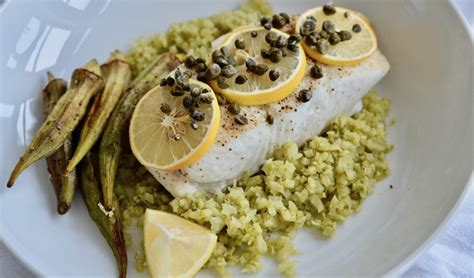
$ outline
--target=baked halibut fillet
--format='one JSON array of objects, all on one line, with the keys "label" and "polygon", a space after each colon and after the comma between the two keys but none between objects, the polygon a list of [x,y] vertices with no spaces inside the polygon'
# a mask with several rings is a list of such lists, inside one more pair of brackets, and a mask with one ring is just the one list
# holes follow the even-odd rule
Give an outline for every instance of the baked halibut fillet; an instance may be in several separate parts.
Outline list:
[{"label": "baked halibut fillet", "polygon": [[[360,101],[363,96],[386,75],[390,67],[386,58],[377,50],[369,59],[354,66],[342,67],[317,64],[322,68],[323,78],[316,80],[310,76],[309,69],[315,64],[314,60],[307,58],[308,62],[307,71],[302,81],[290,96],[276,103],[257,106],[242,106],[240,114],[246,116],[249,121],[248,125],[240,125],[235,122],[227,106],[221,106],[221,123],[215,143],[209,151],[199,160],[193,164],[177,171],[168,172],[149,169],[155,178],[174,196],[182,196],[186,194],[192,194],[199,190],[215,192],[224,188],[235,180],[240,178],[245,172],[256,173],[264,162],[271,157],[275,149],[290,140],[300,144],[319,134],[335,117],[341,114],[347,114],[351,115],[361,108]],[[309,89],[312,93],[312,97],[309,102],[304,103],[298,100],[298,92],[303,89]],[[268,114],[274,117],[274,122],[271,126],[266,119]]]}]

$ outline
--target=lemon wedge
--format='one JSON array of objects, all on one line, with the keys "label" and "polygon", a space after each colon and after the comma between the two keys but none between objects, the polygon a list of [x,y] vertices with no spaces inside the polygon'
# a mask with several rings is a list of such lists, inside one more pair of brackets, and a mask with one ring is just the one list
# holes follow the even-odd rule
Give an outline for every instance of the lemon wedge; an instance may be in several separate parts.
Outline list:
[{"label": "lemon wedge", "polygon": [[146,258],[151,273],[153,278],[168,277],[191,277],[198,272],[211,256],[217,241],[217,236],[207,229],[194,223],[172,214],[156,210],[147,209],[145,213],[144,222],[144,242]]},{"label": "lemon wedge", "polygon": [[243,105],[258,105],[276,102],[290,95],[301,81],[304,75],[306,67],[306,56],[299,43],[294,43],[288,48],[290,35],[275,29],[267,30],[260,26],[246,26],[235,30],[227,35],[222,43],[213,53],[211,59],[213,63],[221,66],[221,75],[209,83],[216,93],[224,94],[228,100]]},{"label": "lemon wedge", "polygon": [[300,15],[296,23],[296,31],[300,33],[303,37],[302,44],[308,56],[318,61],[329,65],[344,66],[348,66],[357,64],[371,56],[377,50],[377,37],[368,20],[362,15],[355,11],[337,6],[330,6],[329,13],[326,6],[326,13],[324,7],[318,7],[308,10]]},{"label": "lemon wedge", "polygon": [[214,143],[220,123],[220,110],[213,90],[206,84],[175,73],[170,74],[167,79],[171,80],[168,85],[158,86],[149,91],[138,103],[132,116],[129,128],[129,135],[132,152],[142,165],[155,170],[173,171],[194,163],[205,154]]}]

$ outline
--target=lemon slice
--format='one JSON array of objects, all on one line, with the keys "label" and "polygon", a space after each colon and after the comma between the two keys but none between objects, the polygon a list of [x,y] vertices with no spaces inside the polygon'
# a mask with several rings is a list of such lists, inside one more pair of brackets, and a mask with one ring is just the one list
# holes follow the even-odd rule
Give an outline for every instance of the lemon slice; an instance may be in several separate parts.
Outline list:
[{"label": "lemon slice", "polygon": [[[220,110],[214,93],[210,87],[204,83],[190,79],[185,85],[189,88],[184,89],[177,85],[170,86],[166,85],[155,87],[143,97],[137,105],[132,116],[129,129],[130,144],[133,153],[140,163],[149,168],[157,170],[173,171],[192,164],[205,154],[214,143],[220,123]],[[169,77],[176,83],[171,73]]]},{"label": "lemon slice", "polygon": [[153,278],[164,277],[191,277],[198,272],[211,256],[217,241],[217,236],[207,229],[199,225],[172,214],[155,210],[147,209],[145,213],[144,224],[144,243],[147,262]]},{"label": "lemon slice", "polygon": [[247,26],[236,29],[227,35],[223,42],[213,53],[212,61],[219,64],[219,58],[227,58],[232,69],[226,72],[225,62],[220,64],[222,69],[220,76],[210,82],[211,87],[218,93],[225,95],[228,100],[243,105],[259,105],[278,101],[290,95],[301,81],[304,75],[306,67],[306,55],[298,42],[291,50],[287,47],[289,35],[276,29],[267,30],[260,26]]},{"label": "lemon slice", "polygon": [[[331,65],[344,66],[348,66],[357,64],[371,56],[377,50],[377,40],[376,35],[369,22],[365,17],[357,12],[337,6],[332,10],[336,12],[332,14],[327,14],[323,11],[323,7],[317,7],[304,12],[298,19],[296,23],[296,31],[304,36],[302,43],[307,55],[320,62]],[[335,33],[329,33],[325,30],[331,30],[330,24],[323,30],[329,35],[334,34],[333,38],[324,39],[324,35],[320,35],[325,21],[330,21],[335,29]],[[315,30],[308,29],[303,30],[305,22],[312,18],[316,18],[316,26]],[[315,33],[307,35],[307,31]],[[312,24],[307,23],[307,28]],[[339,38],[339,43],[334,44]],[[347,36],[352,37],[347,40]],[[320,40],[319,44],[315,43]]]}]

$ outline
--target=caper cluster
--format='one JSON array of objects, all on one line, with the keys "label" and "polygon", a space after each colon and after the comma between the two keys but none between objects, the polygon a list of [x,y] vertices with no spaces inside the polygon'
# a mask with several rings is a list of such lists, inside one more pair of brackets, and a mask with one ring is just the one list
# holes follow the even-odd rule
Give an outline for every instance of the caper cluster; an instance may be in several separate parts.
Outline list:
[{"label": "caper cluster", "polygon": [[[320,32],[316,32],[316,24],[317,22],[314,16],[308,16],[298,32],[305,38],[305,42],[308,46],[316,48],[317,51],[323,55],[327,53],[331,45],[337,45],[338,43],[352,39],[352,35],[349,31],[343,30],[337,32],[333,22],[329,20],[325,20],[322,24],[322,29]],[[336,7],[331,4],[327,4],[323,6],[323,11],[327,16],[336,14]],[[357,33],[361,31],[360,25],[356,24],[353,27],[353,32]],[[345,15],[346,19],[349,15]]]},{"label": "caper cluster", "polygon": [[[212,60],[212,64],[200,72],[197,73],[197,79],[203,82],[207,82],[213,80],[217,80],[217,83],[220,88],[224,89],[230,87],[226,79],[234,77],[237,73],[235,66],[236,63],[234,58],[231,54],[229,48],[224,46],[221,49],[213,51],[211,56]],[[244,48],[244,44],[243,39],[238,46]]]},{"label": "caper cluster", "polygon": [[234,102],[235,103],[230,103],[230,105],[228,107],[229,111],[234,115],[234,121],[239,124],[241,125],[245,125],[248,124],[248,120],[245,116],[240,114],[241,109],[239,104]]},{"label": "caper cluster", "polygon": [[244,115],[240,115],[240,113],[241,109],[239,104],[234,102],[235,103],[232,103],[228,102],[226,97],[222,94],[216,93],[216,98],[218,102],[219,105],[224,106],[229,103],[228,108],[229,112],[233,114],[234,116],[234,121],[240,125],[244,125],[248,124],[248,120]]},{"label": "caper cluster", "polygon": [[[231,55],[229,48],[224,46],[221,49],[213,51],[211,55],[212,63],[209,67],[206,67],[205,61],[201,59],[196,59],[192,56],[186,57],[184,61],[186,67],[194,69],[197,73],[197,79],[203,82],[207,82],[211,80],[216,80],[219,87],[224,89],[229,87],[228,80],[226,80],[236,76],[235,83],[240,84],[244,84],[248,79],[244,74],[237,75],[237,71],[235,67],[236,61]],[[191,116],[195,121],[199,121],[204,115],[197,110],[195,106],[196,101],[194,100],[198,97],[202,98],[202,94],[197,87],[190,90],[190,95],[183,97],[183,103],[184,107],[194,109],[191,111]],[[244,116],[240,114],[240,106],[236,103],[229,103],[229,111],[234,115],[234,119],[236,123],[243,125],[248,124],[248,119]],[[219,105],[223,106],[228,103],[226,97],[220,93],[215,95]],[[241,49],[245,49],[245,42],[242,38],[235,41],[236,48]],[[209,99],[205,98],[204,102],[208,101],[212,103],[212,98]]]},{"label": "caper cluster", "polygon": [[[191,118],[192,118],[191,127],[194,129],[198,129],[198,122],[205,120],[205,114],[198,109],[202,105],[211,104],[213,100],[212,96],[207,88],[201,88],[195,85],[189,83],[189,79],[192,75],[192,72],[188,70],[184,71],[184,72],[178,69],[174,72],[174,76],[169,76],[160,80],[160,86],[165,87],[171,87],[170,92],[171,95],[177,97],[182,97],[182,106],[188,111]],[[168,104],[162,104],[160,108],[163,113],[168,114],[172,111]],[[185,65],[188,60],[188,64],[185,66],[191,65],[190,59],[186,58]]]},{"label": "caper cluster", "polygon": [[268,17],[263,17],[260,19],[260,23],[266,30],[270,30],[272,28],[280,29],[282,28],[286,25],[290,23],[290,18],[288,14],[283,12],[278,14],[274,14],[271,19]]}]

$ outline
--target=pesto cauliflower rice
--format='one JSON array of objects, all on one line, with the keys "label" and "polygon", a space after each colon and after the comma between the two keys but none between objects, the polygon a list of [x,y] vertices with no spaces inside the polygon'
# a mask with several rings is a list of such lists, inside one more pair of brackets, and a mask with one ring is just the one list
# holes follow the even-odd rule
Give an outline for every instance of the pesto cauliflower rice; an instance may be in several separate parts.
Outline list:
[{"label": "pesto cauliflower rice", "polygon": [[[117,191],[122,206],[125,225],[131,227],[134,218],[141,218],[146,208],[153,208],[171,212],[209,228],[219,236],[217,246],[207,265],[218,270],[221,274],[226,274],[226,266],[241,265],[244,272],[255,272],[261,268],[261,259],[263,255],[273,255],[278,262],[278,270],[291,276],[295,275],[295,266],[290,257],[298,252],[294,247],[291,240],[299,228],[306,227],[319,230],[325,237],[332,237],[336,231],[336,226],[352,214],[360,210],[364,201],[372,192],[377,182],[391,173],[385,156],[394,148],[387,141],[385,120],[389,111],[389,101],[379,96],[374,92],[370,92],[363,100],[363,110],[352,117],[342,115],[335,120],[323,135],[315,137],[299,148],[294,142],[289,142],[275,152],[274,157],[263,164],[260,174],[245,177],[223,192],[211,197],[203,195],[191,195],[181,198],[174,198],[129,154],[122,162]],[[144,255],[137,254],[137,270],[143,270],[146,264]],[[273,232],[282,232],[276,237]]]},{"label": "pesto cauliflower rice", "polygon": [[[262,268],[262,256],[269,255],[276,259],[281,273],[291,276],[297,274],[291,256],[298,253],[291,240],[301,227],[319,230],[322,235],[330,237],[336,233],[337,224],[361,209],[364,201],[372,192],[377,182],[391,173],[385,156],[394,148],[387,141],[386,135],[387,129],[386,118],[389,112],[390,102],[373,91],[364,96],[362,110],[352,116],[341,115],[334,119],[320,136],[315,136],[301,145],[290,141],[275,150],[273,156],[262,164],[259,172],[254,175],[246,174],[227,188],[214,194],[200,193],[174,197],[163,188],[157,181],[135,158],[129,150],[120,162],[116,192],[119,198],[124,224],[131,231],[135,225],[141,226],[145,209],[150,208],[170,212],[208,228],[218,236],[217,244],[206,266],[215,269],[224,276],[228,275],[226,267],[236,265],[242,266],[242,272],[256,272]],[[189,54],[199,57],[207,57],[211,50],[211,42],[234,28],[258,21],[260,16],[270,16],[273,12],[269,4],[261,0],[248,0],[237,10],[220,13],[205,19],[197,19],[174,24],[166,33],[149,38],[140,38],[126,57],[135,74],[145,68],[157,54],[169,51],[184,57]],[[142,272],[147,266],[145,255],[138,251],[135,255],[137,269]],[[141,240],[124,234],[128,246],[140,244]]]}]

